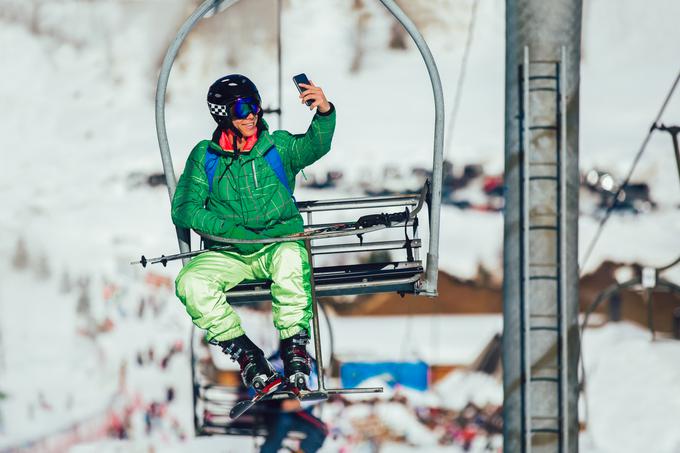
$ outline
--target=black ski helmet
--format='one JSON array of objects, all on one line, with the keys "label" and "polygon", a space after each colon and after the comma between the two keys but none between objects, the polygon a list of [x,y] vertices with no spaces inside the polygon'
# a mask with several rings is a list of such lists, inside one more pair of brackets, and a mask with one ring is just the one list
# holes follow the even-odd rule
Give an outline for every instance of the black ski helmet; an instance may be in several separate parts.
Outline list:
[{"label": "black ski helmet", "polygon": [[[240,74],[230,74],[219,79],[210,86],[207,96],[207,101],[210,112],[214,120],[222,127],[227,127],[231,125],[231,120],[228,107],[239,98],[252,98],[256,100],[258,104],[261,104],[261,99],[256,86],[250,79]],[[262,116],[261,110],[259,116]]]}]

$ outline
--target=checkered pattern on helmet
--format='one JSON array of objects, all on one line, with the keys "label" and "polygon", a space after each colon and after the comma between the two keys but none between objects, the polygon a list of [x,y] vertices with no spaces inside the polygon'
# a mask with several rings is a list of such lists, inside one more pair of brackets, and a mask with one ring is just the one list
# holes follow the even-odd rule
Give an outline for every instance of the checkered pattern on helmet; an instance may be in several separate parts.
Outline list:
[{"label": "checkered pattern on helmet", "polygon": [[208,102],[209,109],[211,113],[218,116],[221,116],[228,117],[227,106],[218,104],[215,104]]}]

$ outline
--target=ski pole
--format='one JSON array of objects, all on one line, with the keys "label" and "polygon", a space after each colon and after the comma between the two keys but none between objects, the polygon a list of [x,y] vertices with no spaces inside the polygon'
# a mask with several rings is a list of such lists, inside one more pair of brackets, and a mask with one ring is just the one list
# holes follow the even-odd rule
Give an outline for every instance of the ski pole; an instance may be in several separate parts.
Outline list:
[{"label": "ski pole", "polygon": [[229,250],[233,248],[232,246],[219,246],[207,249],[202,249],[176,254],[166,256],[162,254],[160,257],[152,258],[146,258],[143,254],[139,261],[130,262],[130,265],[141,264],[144,268],[148,264],[152,264],[161,263],[165,268],[170,260],[171,261],[180,259],[193,257],[206,252],[211,251],[218,251]]},{"label": "ski pole", "polygon": [[162,263],[165,267],[169,261],[186,258],[190,258],[206,252],[213,251],[233,250],[233,244],[269,244],[277,242],[284,242],[302,240],[306,238],[324,238],[339,237],[351,235],[357,235],[378,230],[384,228],[383,224],[367,228],[355,228],[353,224],[335,224],[327,227],[307,232],[287,236],[255,240],[231,239],[222,238],[205,234],[201,234],[202,238],[222,243],[228,243],[231,245],[225,245],[185,252],[166,256],[162,255],[154,258],[146,258],[143,254],[139,261],[130,262],[131,265],[140,264],[144,267],[148,264]]},{"label": "ski pole", "polygon": [[414,218],[422,205],[420,202],[418,206],[412,213],[407,210],[402,212],[387,214],[366,215],[359,218],[356,222],[338,223],[287,236],[254,240],[225,238],[199,233],[205,239],[224,244],[231,244],[170,255],[153,258],[146,258],[143,254],[139,261],[132,261],[130,265],[141,264],[144,268],[148,264],[162,263],[165,267],[169,261],[193,257],[206,252],[213,251],[233,250],[233,244],[265,244],[311,239],[325,239],[355,235],[357,235],[361,241],[363,234],[394,226],[396,224],[405,223]]}]

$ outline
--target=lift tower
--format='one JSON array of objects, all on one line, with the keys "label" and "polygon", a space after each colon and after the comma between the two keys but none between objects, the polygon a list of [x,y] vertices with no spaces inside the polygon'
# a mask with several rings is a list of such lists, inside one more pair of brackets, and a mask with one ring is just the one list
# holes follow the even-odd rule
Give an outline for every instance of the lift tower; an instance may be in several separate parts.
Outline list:
[{"label": "lift tower", "polygon": [[578,165],[579,81],[581,0],[507,0],[506,12],[505,209],[504,244],[504,328],[503,351],[504,381],[504,452],[578,452],[577,377],[578,349],[578,198],[579,180]]}]

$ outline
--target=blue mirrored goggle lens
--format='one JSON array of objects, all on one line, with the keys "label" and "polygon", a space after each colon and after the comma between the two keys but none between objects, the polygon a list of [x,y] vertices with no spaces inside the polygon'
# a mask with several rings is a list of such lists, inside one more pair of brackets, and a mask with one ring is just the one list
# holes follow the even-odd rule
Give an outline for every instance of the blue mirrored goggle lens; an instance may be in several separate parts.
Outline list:
[{"label": "blue mirrored goggle lens", "polygon": [[238,98],[229,108],[229,112],[231,117],[235,119],[244,119],[248,117],[251,113],[256,116],[260,113],[260,106],[256,100],[251,98]]}]

